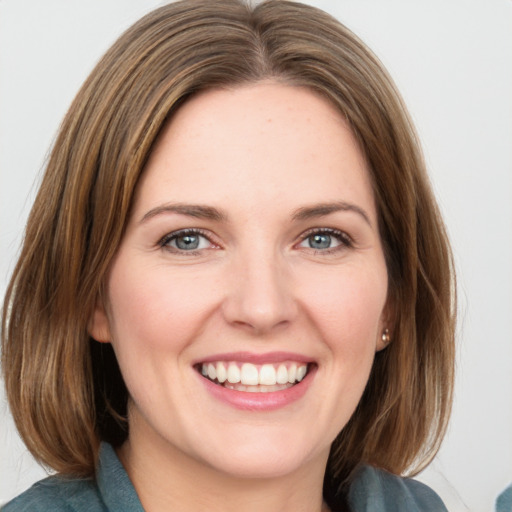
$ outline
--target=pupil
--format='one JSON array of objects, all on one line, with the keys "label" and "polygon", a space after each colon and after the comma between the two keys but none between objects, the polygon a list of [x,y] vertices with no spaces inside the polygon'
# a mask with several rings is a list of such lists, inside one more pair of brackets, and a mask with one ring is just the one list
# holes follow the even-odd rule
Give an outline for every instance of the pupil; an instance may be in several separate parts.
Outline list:
[{"label": "pupil", "polygon": [[310,237],[309,242],[310,247],[316,249],[325,249],[330,247],[331,243],[331,238],[329,235],[325,234],[317,234]]},{"label": "pupil", "polygon": [[176,246],[180,249],[186,250],[190,250],[197,249],[197,248],[199,244],[199,237],[195,235],[183,235],[185,236],[178,237],[176,240]]}]

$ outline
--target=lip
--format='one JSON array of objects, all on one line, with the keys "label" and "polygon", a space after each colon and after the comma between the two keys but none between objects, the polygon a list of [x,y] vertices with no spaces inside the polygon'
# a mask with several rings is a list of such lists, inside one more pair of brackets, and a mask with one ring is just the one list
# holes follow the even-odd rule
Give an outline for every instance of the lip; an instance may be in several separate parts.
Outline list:
[{"label": "lip", "polygon": [[[313,364],[303,380],[289,388],[283,390],[265,393],[253,393],[242,391],[233,390],[217,384],[202,376],[200,373],[196,372],[197,376],[201,381],[205,387],[206,391],[211,394],[213,398],[239,410],[250,411],[271,411],[283,408],[297,401],[304,396],[314,379],[318,366]],[[272,361],[277,362],[287,360],[298,360],[288,352],[284,359]],[[259,364],[259,356],[257,356],[258,361],[243,359],[245,361]],[[201,360],[205,362],[218,360],[218,359]],[[301,361],[307,362],[302,357]],[[227,353],[221,356],[226,357]],[[268,358],[264,361],[269,362]],[[234,353],[229,355],[233,357]]]},{"label": "lip", "polygon": [[193,362],[193,365],[220,361],[231,361],[246,362],[259,365],[267,363],[271,364],[289,361],[292,361],[306,364],[315,362],[311,357],[307,357],[302,354],[300,354],[289,352],[273,352],[257,354],[249,352],[233,352],[229,353],[225,353],[212,355],[202,359]]}]

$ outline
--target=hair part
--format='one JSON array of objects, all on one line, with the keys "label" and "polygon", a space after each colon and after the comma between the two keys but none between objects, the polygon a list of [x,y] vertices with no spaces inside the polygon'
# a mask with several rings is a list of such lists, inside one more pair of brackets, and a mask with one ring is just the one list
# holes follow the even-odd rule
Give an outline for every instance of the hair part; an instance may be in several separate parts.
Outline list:
[{"label": "hair part", "polygon": [[2,319],[2,360],[8,399],[19,433],[36,459],[66,475],[93,476],[100,440],[119,445],[127,438],[126,407],[128,394],[111,347],[90,339],[86,326],[100,297],[107,272],[124,233],[136,187],[160,130],[184,101],[201,91],[271,80],[308,88],[331,102],[349,124],[367,160],[370,171],[389,276],[389,297],[394,313],[391,345],[377,354],[367,387],[354,415],[332,445],[326,482],[339,488],[361,463],[369,463],[398,474],[423,468],[436,453],[445,432],[451,406],[454,368],[455,282],[451,253],[445,229],[431,190],[417,138],[399,94],[379,61],[356,36],[332,17],[313,7],[280,0],[265,1],[253,8],[236,0],[187,0],[163,6],[144,17],[124,33],[100,61],[78,93],[63,122],[27,224],[22,251],[6,293]]}]

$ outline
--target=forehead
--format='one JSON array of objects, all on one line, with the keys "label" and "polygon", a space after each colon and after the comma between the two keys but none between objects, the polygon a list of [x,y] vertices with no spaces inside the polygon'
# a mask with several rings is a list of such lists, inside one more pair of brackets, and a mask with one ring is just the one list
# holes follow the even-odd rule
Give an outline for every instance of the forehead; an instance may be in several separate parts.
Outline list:
[{"label": "forehead", "polygon": [[276,201],[284,207],[288,204],[335,201],[348,199],[360,201],[374,216],[373,195],[368,171],[364,157],[346,122],[333,105],[315,93],[305,88],[274,83],[262,83],[226,90],[211,90],[195,96],[181,107],[164,128],[151,154],[137,191],[137,207],[151,207],[150,202],[202,202],[218,206],[234,205],[234,199],[243,198],[246,205],[257,209]]}]

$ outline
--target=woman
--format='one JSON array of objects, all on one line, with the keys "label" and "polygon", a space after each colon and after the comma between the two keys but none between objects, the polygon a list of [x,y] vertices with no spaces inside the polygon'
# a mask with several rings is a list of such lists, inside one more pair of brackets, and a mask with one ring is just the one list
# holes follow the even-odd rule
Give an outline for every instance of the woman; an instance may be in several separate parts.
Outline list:
[{"label": "woman", "polygon": [[435,454],[443,436],[450,410],[453,372],[454,290],[450,250],[413,131],[396,89],[378,61],[351,32],[321,11],[299,4],[271,0],[252,9],[234,0],[177,2],[154,11],[129,29],[112,47],[86,81],[64,120],[27,226],[24,247],[6,295],[2,324],[3,362],[7,393],[20,434],[35,457],[58,472],[8,504],[4,510],[232,510],[444,510],[438,496],[420,484],[394,475],[421,470]]}]

